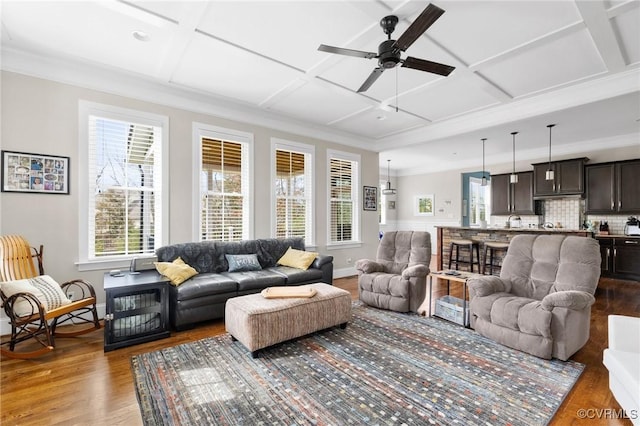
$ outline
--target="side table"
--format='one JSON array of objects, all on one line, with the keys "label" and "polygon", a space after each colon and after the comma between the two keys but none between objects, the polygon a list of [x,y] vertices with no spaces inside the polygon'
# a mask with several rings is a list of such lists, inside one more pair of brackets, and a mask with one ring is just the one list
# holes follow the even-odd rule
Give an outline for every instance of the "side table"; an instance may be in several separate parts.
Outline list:
[{"label": "side table", "polygon": [[[424,308],[424,303],[419,310],[419,313],[424,314],[428,311],[428,316],[432,316],[432,305],[431,301],[433,288],[433,278],[447,280],[447,295],[441,298],[436,300],[436,308],[449,309],[452,313],[449,315],[444,315],[444,311],[436,311],[434,315],[469,328],[467,292],[467,280],[473,277],[482,275],[461,271],[435,271],[429,273],[427,294],[429,295],[428,310]],[[455,298],[450,296],[450,281],[462,283],[462,291],[463,295],[462,299]],[[458,305],[461,305],[461,309],[458,309]]]},{"label": "side table", "polygon": [[146,342],[170,336],[168,313],[168,279],[153,270],[138,273],[126,271],[116,275],[104,274],[104,288],[106,292],[106,306],[104,340],[104,352],[109,351],[123,347]]}]

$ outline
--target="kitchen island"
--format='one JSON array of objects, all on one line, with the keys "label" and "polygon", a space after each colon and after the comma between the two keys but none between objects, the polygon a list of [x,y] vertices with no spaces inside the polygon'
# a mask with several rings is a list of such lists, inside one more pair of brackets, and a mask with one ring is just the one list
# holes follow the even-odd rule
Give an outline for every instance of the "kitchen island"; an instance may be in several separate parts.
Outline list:
[{"label": "kitchen island", "polygon": [[509,242],[513,236],[520,234],[562,234],[579,236],[584,237],[593,237],[593,233],[587,230],[574,230],[558,228],[512,228],[490,227],[486,228],[454,226],[436,226],[437,232],[437,239],[436,260],[439,270],[447,269],[449,260],[449,249],[451,240],[460,239],[472,239],[481,243],[487,241]]}]

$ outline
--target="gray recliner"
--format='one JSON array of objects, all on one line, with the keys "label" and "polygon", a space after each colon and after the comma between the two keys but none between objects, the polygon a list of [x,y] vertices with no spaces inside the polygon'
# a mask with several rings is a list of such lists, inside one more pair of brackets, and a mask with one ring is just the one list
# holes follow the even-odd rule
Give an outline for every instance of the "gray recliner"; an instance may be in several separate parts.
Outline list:
[{"label": "gray recliner", "polygon": [[376,260],[362,259],[357,261],[359,299],[366,304],[374,307],[401,312],[417,311],[425,298],[426,286],[426,278],[429,273],[429,265],[431,257],[431,238],[429,232],[407,231],[391,231],[384,234],[377,249]]},{"label": "gray recliner", "polygon": [[566,360],[585,345],[589,337],[591,305],[595,302],[594,294],[599,280],[601,259],[598,242],[594,238],[560,235],[539,235],[525,234],[515,236],[511,241],[501,269],[500,277],[492,276],[482,276],[470,279],[468,283],[470,301],[469,305],[471,325],[478,333],[502,344],[546,359],[555,358]]}]

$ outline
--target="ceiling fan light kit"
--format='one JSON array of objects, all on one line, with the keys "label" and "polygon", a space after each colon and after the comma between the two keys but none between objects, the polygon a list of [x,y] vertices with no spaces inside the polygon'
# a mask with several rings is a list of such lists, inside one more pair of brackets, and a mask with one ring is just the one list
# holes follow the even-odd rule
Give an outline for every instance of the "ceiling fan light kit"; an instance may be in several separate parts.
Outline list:
[{"label": "ceiling fan light kit", "polygon": [[510,176],[510,183],[513,184],[518,183],[518,176],[515,171],[515,135],[519,133],[517,132],[513,132],[511,133],[513,140],[513,164],[512,173]]},{"label": "ceiling fan light kit", "polygon": [[369,89],[385,70],[394,68],[400,63],[402,67],[410,68],[426,72],[447,76],[453,71],[455,67],[426,60],[412,57],[401,58],[401,52],[405,51],[443,14],[444,10],[430,3],[418,17],[396,41],[390,37],[400,19],[394,15],[385,16],[379,23],[388,38],[378,46],[378,53],[362,51],[331,46],[321,44],[317,49],[324,52],[368,59],[378,58],[378,66],[371,73],[356,92],[360,93]]},{"label": "ceiling fan light kit", "polygon": [[552,128],[556,125],[554,124],[550,124],[546,126],[549,128],[549,151],[548,168],[545,175],[546,180],[550,181],[555,179],[554,178],[554,172],[551,167],[551,136]]}]

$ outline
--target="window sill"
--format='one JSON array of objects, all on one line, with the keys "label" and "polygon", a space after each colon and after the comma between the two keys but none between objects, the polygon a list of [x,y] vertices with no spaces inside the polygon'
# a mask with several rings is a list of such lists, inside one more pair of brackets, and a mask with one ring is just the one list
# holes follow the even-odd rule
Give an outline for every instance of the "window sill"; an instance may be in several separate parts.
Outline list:
[{"label": "window sill", "polygon": [[85,260],[77,262],[75,264],[79,272],[90,271],[103,270],[120,269],[124,269],[129,270],[131,262],[132,258],[126,258],[98,260]]},{"label": "window sill", "polygon": [[344,249],[359,248],[363,245],[361,241],[348,241],[350,242],[337,243],[333,243],[327,244],[326,249],[329,250],[337,250]]}]

